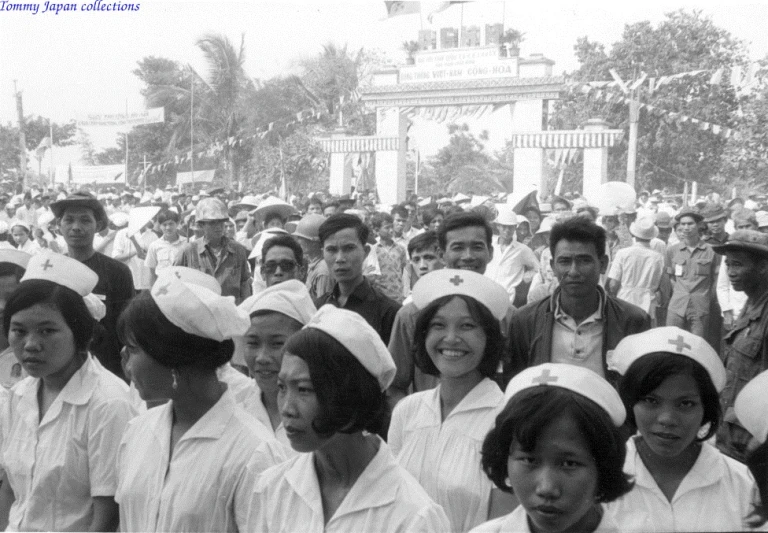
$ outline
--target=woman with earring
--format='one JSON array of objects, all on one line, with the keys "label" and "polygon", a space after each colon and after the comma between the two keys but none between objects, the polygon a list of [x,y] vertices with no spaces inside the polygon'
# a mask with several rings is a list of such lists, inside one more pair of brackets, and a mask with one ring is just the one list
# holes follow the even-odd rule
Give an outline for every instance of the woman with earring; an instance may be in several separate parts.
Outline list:
[{"label": "woman with earring", "polygon": [[0,465],[6,474],[0,490],[0,529],[51,531],[115,531],[118,524],[118,507],[114,499],[117,483],[114,466],[122,433],[135,413],[130,403],[127,384],[105,369],[87,351],[96,320],[86,298],[97,283],[99,276],[80,262],[59,254],[44,252],[29,259],[26,271],[19,285],[6,302],[3,319],[3,327],[16,356],[29,376],[12,388],[0,414]]},{"label": "woman with earring", "polygon": [[221,297],[220,287],[213,277],[188,267],[162,271],[153,288],[133,299],[120,317],[118,331],[127,351],[126,369],[143,400],[163,404],[137,417],[129,426],[121,442],[117,460],[118,484],[115,498],[120,505],[121,530],[128,531],[243,531],[253,483],[257,474],[284,459],[282,449],[267,429],[239,406],[229,388],[217,378],[216,370],[231,358],[234,348],[232,337],[244,334],[250,325],[249,316],[236,308],[233,297]]},{"label": "woman with earring", "polygon": [[745,519],[751,511],[756,490],[755,481],[745,465],[723,454],[708,441],[717,431],[721,418],[719,395],[726,383],[726,370],[714,349],[702,338],[676,327],[662,327],[626,337],[615,348],[611,366],[621,374],[618,390],[627,411],[627,422],[638,433],[627,441],[627,455],[623,471],[634,477],[635,489],[608,505],[607,511],[625,532],[736,531],[746,529]]}]

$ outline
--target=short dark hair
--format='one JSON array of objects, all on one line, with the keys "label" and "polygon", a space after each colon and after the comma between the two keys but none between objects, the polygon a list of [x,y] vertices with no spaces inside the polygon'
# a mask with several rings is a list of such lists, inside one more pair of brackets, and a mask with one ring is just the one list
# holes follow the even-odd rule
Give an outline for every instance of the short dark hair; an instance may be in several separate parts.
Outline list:
[{"label": "short dark hair", "polygon": [[626,450],[625,440],[604,409],[586,397],[562,387],[539,386],[524,390],[514,395],[496,418],[495,425],[485,437],[482,447],[482,468],[491,481],[502,491],[513,492],[504,482],[508,475],[508,459],[512,443],[516,441],[524,451],[531,452],[536,446],[536,442],[544,429],[554,420],[562,416],[569,416],[574,420],[594,459],[598,472],[597,499],[601,504],[613,501],[630,491],[633,485],[628,475],[623,472]]},{"label": "short dark hair", "polygon": [[180,220],[180,216],[176,211],[167,209],[162,209],[157,217],[158,224],[162,224],[168,221],[172,221],[178,224]]},{"label": "short dark hair", "polygon": [[393,218],[395,215],[399,215],[402,218],[407,219],[409,215],[407,208],[403,205],[395,205],[391,210],[390,214],[391,214]]},{"label": "short dark hair", "polygon": [[322,207],[323,203],[321,199],[317,197],[311,197],[308,201],[307,203],[307,207],[314,204]]},{"label": "short dark hair", "polygon": [[73,290],[48,280],[33,279],[22,281],[6,302],[3,319],[3,328],[7,338],[11,320],[14,314],[38,304],[48,305],[58,310],[69,328],[73,334],[75,347],[78,352],[86,351],[93,335],[96,322],[87,307],[82,297]]},{"label": "short dark hair", "polygon": [[384,225],[393,223],[393,218],[390,214],[384,213],[379,213],[374,214],[371,218],[370,223],[371,228],[375,231],[379,230]]},{"label": "short dark hair", "polygon": [[326,208],[330,207],[333,207],[339,210],[340,204],[339,202],[335,200],[331,200],[322,204],[322,206],[323,212]]},{"label": "short dark hair", "polygon": [[11,276],[15,277],[17,284],[24,275],[26,271],[24,268],[14,263],[6,262],[0,262],[0,277],[4,277]]},{"label": "short dark hair", "polygon": [[262,248],[261,264],[264,265],[268,251],[275,246],[285,247],[291,249],[293,252],[295,260],[298,266],[303,265],[303,250],[299,244],[293,236],[284,234],[279,234],[266,240]]},{"label": "short dark hair", "polygon": [[661,385],[669,377],[680,374],[691,376],[696,382],[702,402],[704,412],[701,425],[709,424],[708,433],[696,441],[702,442],[708,439],[716,433],[722,418],[722,412],[718,393],[706,369],[699,363],[689,357],[670,352],[655,352],[643,356],[633,362],[619,381],[618,390],[627,411],[627,424],[634,429],[637,429],[633,408],[641,399]]},{"label": "short dark hair", "polygon": [[470,211],[453,214],[448,216],[438,230],[437,235],[440,249],[445,250],[447,245],[447,233],[451,231],[458,230],[467,227],[480,227],[484,229],[486,238],[486,243],[489,249],[492,247],[493,229],[489,223],[480,213]]},{"label": "short dark hair", "polygon": [[277,211],[268,211],[263,218],[263,223],[265,228],[271,220],[277,219],[280,221],[281,225],[285,225],[288,219],[283,216]]},{"label": "short dark hair", "polygon": [[408,243],[407,250],[410,258],[414,253],[433,247],[438,247],[439,245],[436,231],[428,230],[413,237]]},{"label": "short dark hair", "polygon": [[149,291],[145,291],[133,298],[119,317],[117,325],[117,333],[122,344],[137,346],[158,363],[168,368],[188,367],[206,371],[213,371],[230,360],[234,351],[234,343],[230,338],[222,342],[188,333],[169,321],[156,304]]},{"label": "short dark hair", "polygon": [[378,380],[338,341],[328,334],[315,328],[305,328],[290,337],[283,348],[283,353],[297,356],[307,364],[314,389],[323,412],[312,423],[313,428],[319,435],[330,436],[336,433],[344,433],[349,434],[365,430],[371,433],[380,433],[388,419],[389,409],[385,392],[382,392]]},{"label": "short dark hair", "polygon": [[425,226],[429,226],[432,220],[438,216],[445,218],[445,213],[441,209],[433,208],[428,208],[422,211],[422,221]]},{"label": "short dark hair", "polygon": [[550,251],[554,259],[556,247],[559,241],[564,240],[573,242],[588,243],[594,244],[598,258],[602,258],[605,254],[606,246],[606,232],[604,228],[582,217],[571,217],[555,224],[552,228],[550,235]]},{"label": "short dark hair", "polygon": [[369,228],[363,222],[360,218],[354,215],[343,213],[339,213],[329,217],[319,226],[319,239],[322,246],[326,239],[336,233],[345,229],[351,228],[355,229],[357,236],[364,247],[367,244],[370,232]]},{"label": "short dark hair", "polygon": [[455,298],[460,298],[465,302],[472,318],[482,327],[486,337],[486,344],[483,356],[477,368],[483,377],[493,377],[496,373],[501,356],[501,352],[504,346],[504,341],[499,322],[485,306],[468,296],[457,294],[443,296],[432,302],[418,314],[415,327],[413,349],[415,364],[423,373],[439,377],[439,372],[426,350],[426,338],[429,332],[431,321],[440,308]]}]

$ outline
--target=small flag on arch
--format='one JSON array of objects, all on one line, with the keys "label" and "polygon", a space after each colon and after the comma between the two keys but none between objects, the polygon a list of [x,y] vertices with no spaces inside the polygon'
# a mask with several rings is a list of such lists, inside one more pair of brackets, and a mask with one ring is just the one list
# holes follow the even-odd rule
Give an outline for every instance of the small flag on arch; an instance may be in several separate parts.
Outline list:
[{"label": "small flag on arch", "polygon": [[421,9],[420,2],[416,1],[384,1],[387,11],[387,18],[391,18],[396,16],[420,13]]}]

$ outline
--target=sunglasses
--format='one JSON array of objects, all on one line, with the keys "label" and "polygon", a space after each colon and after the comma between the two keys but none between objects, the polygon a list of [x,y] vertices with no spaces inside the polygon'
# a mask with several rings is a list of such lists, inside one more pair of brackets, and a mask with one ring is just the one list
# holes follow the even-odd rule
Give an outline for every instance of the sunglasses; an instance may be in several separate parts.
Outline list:
[{"label": "sunglasses", "polygon": [[275,273],[278,267],[284,272],[290,272],[294,271],[297,266],[296,262],[292,260],[282,260],[280,261],[270,261],[266,262],[263,266],[264,271],[268,273]]}]

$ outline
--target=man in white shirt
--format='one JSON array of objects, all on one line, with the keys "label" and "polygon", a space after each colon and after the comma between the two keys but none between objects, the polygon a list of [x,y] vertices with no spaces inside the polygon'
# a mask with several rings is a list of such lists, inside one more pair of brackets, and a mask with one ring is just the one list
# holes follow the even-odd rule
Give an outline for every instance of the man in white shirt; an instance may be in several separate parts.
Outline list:
[{"label": "man in white shirt", "polygon": [[498,214],[494,222],[499,227],[499,234],[494,240],[494,248],[496,253],[489,263],[485,274],[505,288],[509,296],[510,303],[515,301],[517,287],[523,282],[530,283],[534,276],[539,270],[540,266],[533,251],[527,246],[515,240],[516,230],[518,222],[516,213],[512,210],[512,206],[508,204],[498,204],[497,209]]},{"label": "man in white shirt", "polygon": [[665,271],[664,257],[659,253],[651,249],[651,242],[658,234],[654,218],[646,217],[632,223],[629,230],[635,242],[631,247],[618,250],[611,265],[608,277],[607,289],[610,294],[639,307],[651,316],[652,324],[656,325],[656,307],[669,295],[670,287],[668,278]]},{"label": "man in white shirt", "polygon": [[163,269],[173,265],[176,259],[187,241],[179,235],[178,228],[178,224],[180,219],[179,214],[171,210],[163,210],[157,215],[157,219],[159,226],[163,233],[162,237],[151,242],[148,247],[144,266],[150,270],[150,286],[153,285],[157,277],[157,273]]}]

